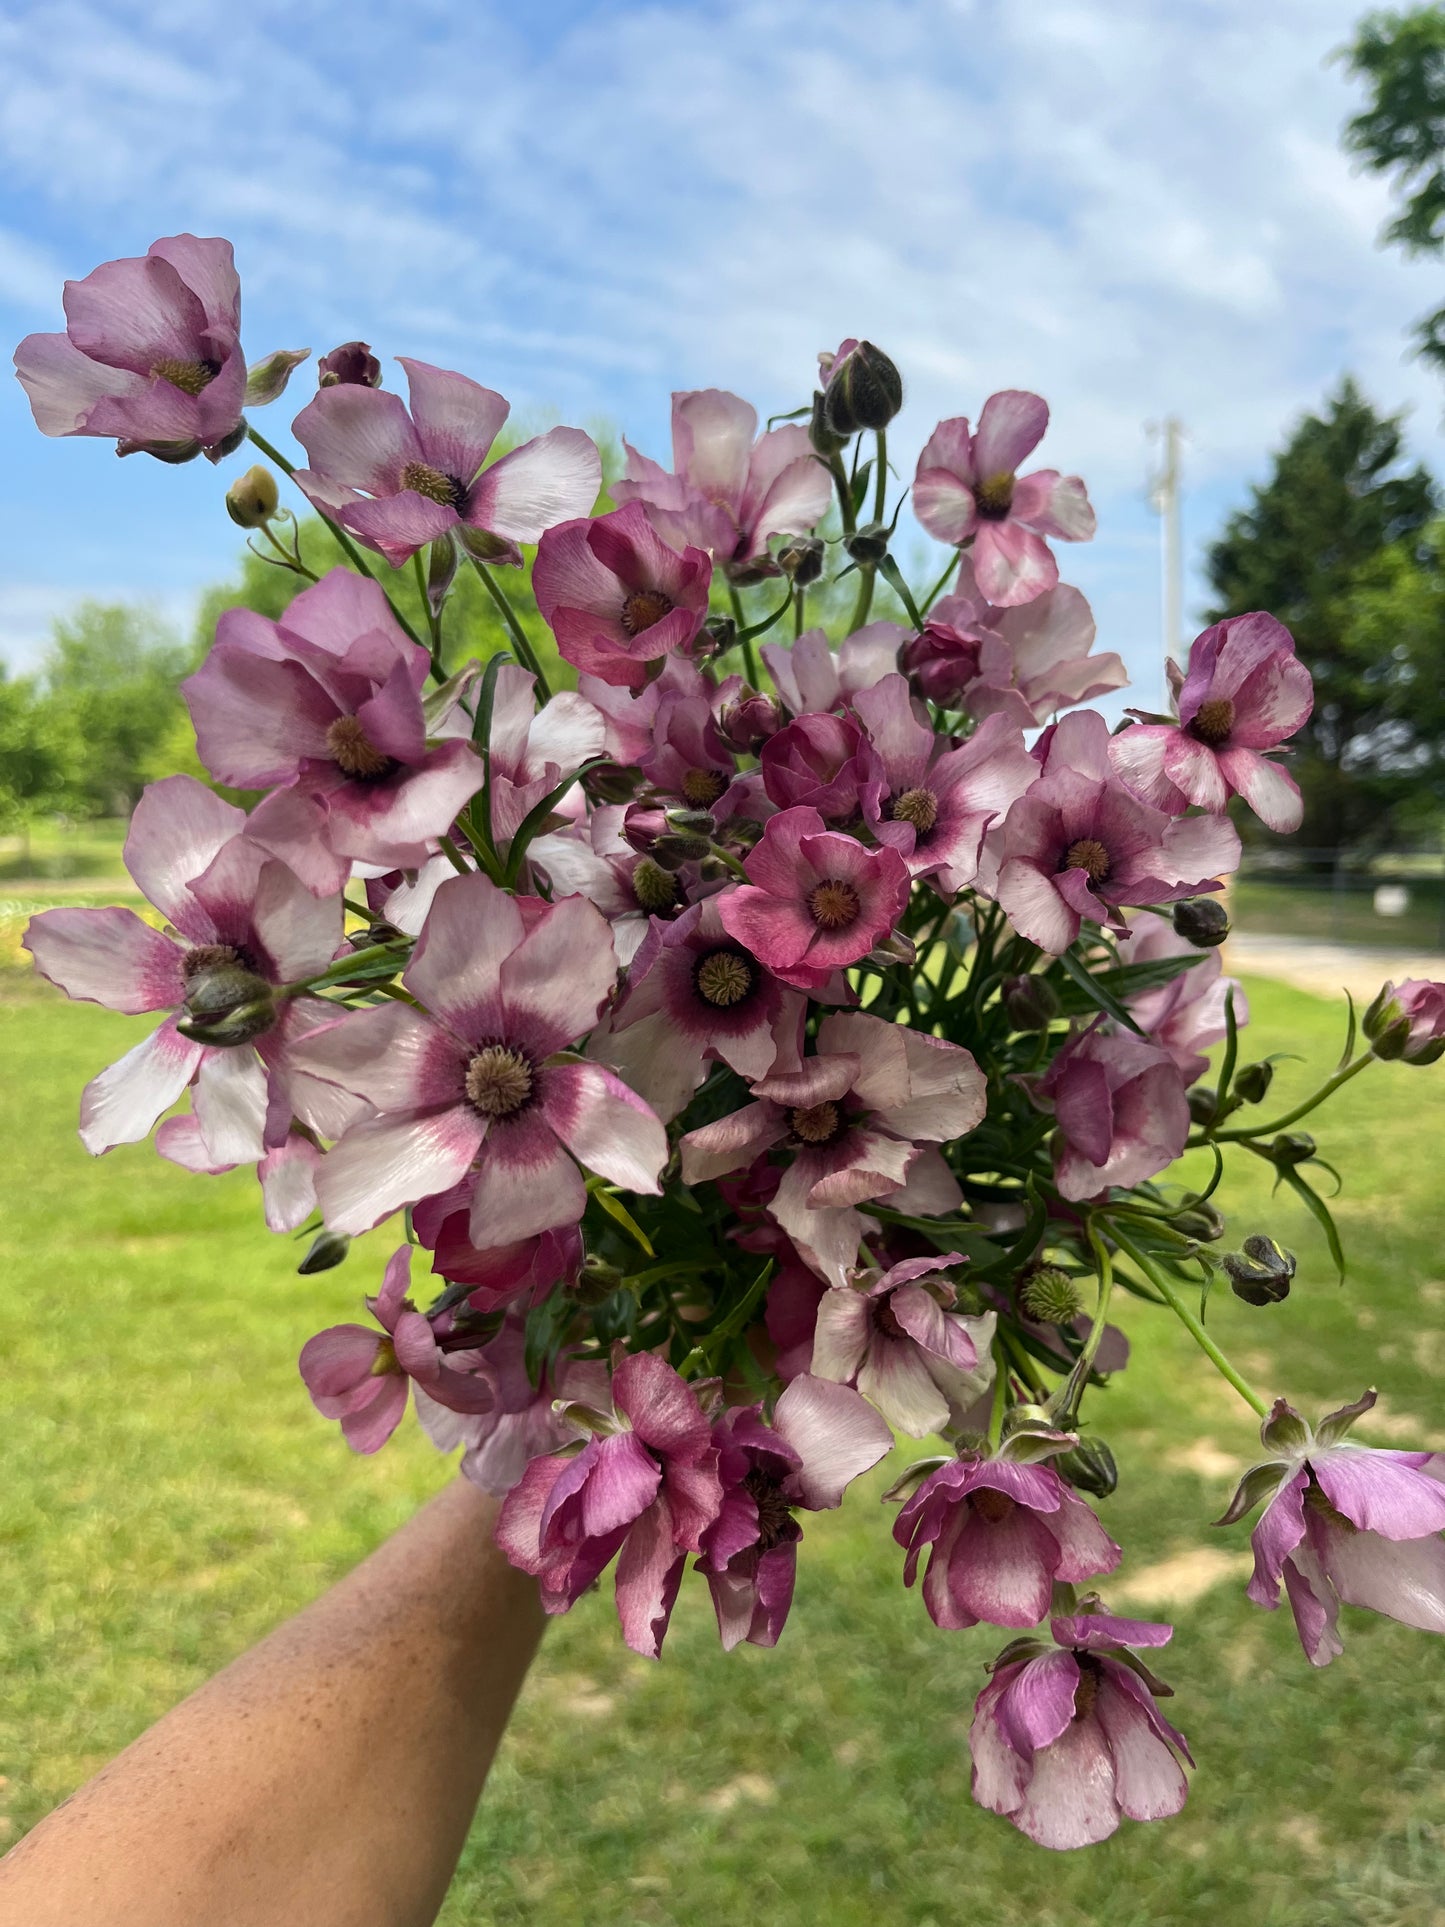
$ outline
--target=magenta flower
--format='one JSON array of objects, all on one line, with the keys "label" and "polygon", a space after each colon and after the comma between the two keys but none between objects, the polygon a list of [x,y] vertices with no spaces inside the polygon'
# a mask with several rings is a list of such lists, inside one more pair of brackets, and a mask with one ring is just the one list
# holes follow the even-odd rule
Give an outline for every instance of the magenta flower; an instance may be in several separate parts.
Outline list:
[{"label": "magenta flower", "polygon": [[1076,939],[1085,918],[1126,933],[1117,907],[1156,904],[1220,887],[1219,878],[1238,864],[1240,837],[1224,816],[1174,817],[1143,802],[1109,773],[1109,729],[1098,712],[1080,711],[1065,717],[1053,730],[1040,780],[1012,806],[1004,820],[996,896],[1018,933],[1053,954],[1061,953]]},{"label": "magenta flower", "polygon": [[985,402],[976,433],[962,417],[940,423],[919,457],[912,500],[919,521],[937,540],[957,546],[972,542],[972,564],[979,588],[990,603],[1004,608],[1023,604],[1053,588],[1058,580],[1058,566],[1044,539],[1091,540],[1096,522],[1082,480],[1045,469],[1020,478],[1015,470],[1043,437],[1050,414],[1042,398],[1022,391],[1002,391]]},{"label": "magenta flower", "polygon": [[817,810],[793,807],[772,818],[743,866],[749,880],[717,900],[722,929],[782,981],[804,989],[821,989],[834,971],[859,960],[890,934],[906,905],[911,880],[903,858],[892,848],[867,849],[854,838],[826,830]]},{"label": "magenta flower", "polygon": [[704,550],[689,546],[678,552],[659,536],[640,505],[632,503],[603,516],[568,521],[550,530],[538,548],[532,582],[539,610],[555,634],[561,655],[579,669],[609,684],[639,691],[649,681],[651,663],[690,649],[706,619],[712,566]]},{"label": "magenta flower", "polygon": [[818,1055],[805,1060],[799,1072],[773,1075],[754,1086],[758,1102],[685,1136],[681,1142],[683,1182],[690,1185],[748,1167],[780,1145],[794,1154],[767,1209],[809,1264],[836,1286],[845,1283],[865,1227],[856,1205],[881,1198],[914,1215],[937,1215],[958,1205],[962,1193],[935,1146],[965,1135],[981,1122],[986,1106],[985,1079],[968,1050],[860,1012],[830,1014],[818,1027]]},{"label": "magenta flower", "polygon": [[[1060,584],[1019,607],[998,609],[963,587],[936,604],[922,632],[904,650],[903,664],[925,697],[948,707],[964,709],[978,721],[997,713],[1026,728],[1045,723],[1058,712],[1126,685],[1128,678],[1121,658],[1115,653],[1090,654],[1097,630],[1088,602],[1076,588]],[[960,576],[973,577],[966,564]]]},{"label": "magenta flower", "polygon": [[534,1458],[504,1502],[495,1537],[510,1562],[540,1579],[542,1605],[549,1614],[567,1611],[620,1551],[616,1580],[617,1607],[627,1645],[645,1656],[658,1657],[689,1552],[700,1552],[704,1533],[718,1516],[723,1498],[710,1425],[691,1387],[661,1358],[644,1353],[625,1356],[612,1372],[612,1412],[591,1416],[599,1431],[575,1458]]},{"label": "magenta flower", "polygon": [[671,923],[654,921],[632,963],[626,991],[603,1036],[595,1038],[590,1053],[608,1064],[667,1124],[683,1110],[704,1078],[707,1061],[722,1060],[749,1083],[800,1066],[807,999],[772,975],[725,930],[720,900],[714,897],[687,909]]},{"label": "magenta flower", "polygon": [[[931,1618],[943,1630],[965,1629],[981,1622],[1019,1628],[1036,1625],[1048,1612],[1054,1582],[1080,1584],[1117,1566],[1122,1549],[1107,1535],[1091,1509],[1050,1466],[969,1452],[938,1466],[903,1505],[894,1527],[895,1540],[906,1549],[905,1584],[913,1585],[922,1548],[930,1548],[922,1595]],[[1058,1450],[1073,1442],[1064,1435],[1055,1435]]]},{"label": "magenta flower", "polygon": [[899,650],[908,632],[895,624],[877,620],[847,636],[835,654],[822,628],[807,631],[790,645],[764,644],[760,650],[786,708],[796,717],[808,714],[824,714],[847,705],[856,694],[897,669]]},{"label": "magenta flower", "polygon": [[810,1371],[818,1378],[855,1386],[894,1427],[920,1439],[958,1421],[992,1379],[989,1357],[996,1319],[992,1311],[972,1318],[954,1310],[958,1293],[946,1271],[967,1261],[955,1252],[905,1261],[881,1273],[867,1272],[854,1283],[826,1291],[817,1307]]},{"label": "magenta flower", "polygon": [[496,1335],[477,1352],[496,1396],[493,1405],[485,1412],[463,1412],[433,1400],[419,1384],[415,1389],[416,1415],[434,1445],[444,1453],[463,1446],[461,1473],[483,1490],[503,1499],[523,1477],[529,1462],[589,1438],[587,1426],[565,1415],[568,1405],[604,1410],[609,1402],[609,1374],[602,1360],[583,1360],[564,1353],[544,1366],[536,1383],[528,1375],[525,1359],[525,1322],[509,1316]]},{"label": "magenta flower", "polygon": [[247,370],[239,346],[240,291],[230,242],[183,234],[153,242],[145,257],[108,261],[83,279],[64,283],[66,333],[29,335],[15,351],[16,374],[27,392],[37,426],[47,435],[116,438],[120,455],[144,451],[169,462],[183,462],[204,451],[215,462],[234,449],[242,435]]},{"label": "magenta flower", "polygon": [[1111,1186],[1134,1186],[1166,1169],[1184,1150],[1190,1126],[1184,1073],[1170,1051],[1133,1034],[1105,1030],[1100,1022],[1066,1042],[1043,1075],[1027,1084],[1035,1103],[1056,1117],[1059,1137],[1054,1154],[1055,1180],[1063,1197],[1074,1202],[1098,1197]]},{"label": "magenta flower", "polygon": [[590,903],[574,897],[528,911],[479,873],[457,877],[439,887],[402,983],[423,1008],[395,1002],[353,1014],[306,1042],[299,1055],[305,1068],[371,1103],[376,1113],[348,1129],[322,1163],[317,1190],[328,1225],[355,1235],[399,1207],[444,1192],[467,1177],[472,1186],[469,1236],[478,1249],[504,1245],[579,1221],[587,1198],[576,1160],[627,1189],[655,1194],[667,1149],[665,1132],[652,1112],[610,1072],[562,1052],[591,1028],[615,981],[616,963],[607,924]]},{"label": "magenta flower", "polygon": [[478,1249],[469,1238],[470,1192],[465,1180],[449,1191],[418,1204],[413,1214],[413,1226],[419,1241],[433,1252],[433,1272],[450,1283],[469,1286],[465,1304],[483,1315],[514,1306],[524,1310],[551,1294],[557,1288],[575,1285],[585,1253],[577,1226],[563,1226],[510,1244]]},{"label": "magenta flower", "polygon": [[1290,833],[1299,827],[1304,809],[1297,783],[1281,765],[1264,753],[1275,749],[1304,726],[1314,706],[1310,671],[1297,659],[1289,630],[1268,614],[1251,613],[1214,624],[1192,643],[1187,674],[1176,688],[1179,724],[1142,723],[1124,730],[1111,743],[1112,762],[1124,781],[1143,799],[1173,814],[1192,804],[1216,813],[1224,809],[1231,794],[1239,794],[1271,830]]},{"label": "magenta flower", "polygon": [[295,598],[278,622],[243,608],[227,610],[218,621],[216,641],[200,669],[183,684],[203,763],[219,781],[243,789],[279,788],[256,809],[247,825],[247,835],[287,863],[319,896],[341,890],[355,861],[407,870],[419,867],[482,782],[482,766],[468,741],[429,746],[422,694],[428,670],[427,654],[404,635],[379,584],[339,566]]},{"label": "magenta flower", "polygon": [[836,1509],[848,1484],[880,1461],[894,1444],[888,1426],[855,1391],[805,1374],[792,1379],[777,1401],[770,1426],[758,1406],[729,1408],[713,1430],[723,1497],[719,1515],[703,1536],[700,1567],[709,1582],[724,1652],[745,1640],[757,1646],[774,1647],[786,1620],[794,1591],[797,1543],[803,1535],[794,1511]]},{"label": "magenta flower", "polygon": [[434,1401],[460,1413],[489,1412],[495,1403],[495,1389],[480,1351],[457,1348],[448,1359],[428,1318],[418,1312],[408,1296],[412,1247],[405,1244],[388,1260],[380,1293],[366,1302],[381,1331],[349,1323],[328,1328],[306,1341],[298,1365],[310,1396],[323,1417],[340,1420],[343,1434],[354,1451],[370,1454],[378,1450],[391,1436],[405,1411],[409,1383]]},{"label": "magenta flower", "polygon": [[1181,1810],[1189,1789],[1180,1762],[1194,1763],[1184,1737],[1158,1712],[1154,1699],[1169,1692],[1128,1649],[1162,1646],[1172,1637],[1172,1627],[1094,1612],[1051,1620],[1052,1648],[1036,1640],[1014,1642],[993,1665],[991,1682],[978,1697],[970,1733],[973,1797],[981,1807],[1004,1816],[1036,1844],[1059,1851],[1094,1844],[1116,1832],[1121,1815],[1141,1822],[1169,1817]]},{"label": "magenta flower", "polygon": [[1129,1010],[1141,1030],[1168,1052],[1190,1086],[1208,1070],[1207,1050],[1227,1034],[1225,1008],[1228,995],[1233,992],[1235,1019],[1240,1028],[1248,1022],[1248,1002],[1239,981],[1224,975],[1218,950],[1200,951],[1176,933],[1168,919],[1145,912],[1131,920],[1128,959],[1131,965],[1186,955],[1194,961],[1165,985],[1127,998]]},{"label": "magenta flower", "polygon": [[[278,988],[325,970],[342,943],[340,899],[318,902],[289,870],[243,836],[246,815],[191,777],[178,775],[148,786],[132,817],[123,857],[132,878],[177,934],[156,930],[127,908],[57,908],[32,917],[23,940],[41,974],[69,996],[129,1014],[173,1012],[150,1036],[87,1085],[81,1101],[80,1137],[92,1155],[145,1138],[160,1116],[193,1084],[199,1168],[218,1169],[253,1161],[284,1142],[293,1114],[323,1133],[343,1127],[357,1107],[298,1073],[296,1053],[311,1025],[335,1012],[315,999],[278,1000]],[[277,1124],[275,1137],[262,1135],[269,1121]]]},{"label": "magenta flower", "polygon": [[757,436],[758,416],[753,406],[722,390],[674,392],[672,414],[674,473],[670,474],[626,444],[627,473],[611,490],[618,504],[639,503],[665,543],[704,550],[737,581],[776,571],[768,564],[767,546],[770,535],[809,532],[828,510],[832,486],[829,473],[813,454],[805,427],[790,424]]},{"label": "magenta flower", "polygon": [[1424,1065],[1438,1061],[1445,1052],[1445,985],[1428,980],[1403,980],[1398,987],[1387,981],[1370,1005],[1361,1025],[1378,1058]]},{"label": "magenta flower", "polygon": [[863,817],[878,843],[899,851],[913,877],[929,877],[944,897],[951,897],[975,879],[984,832],[1039,778],[1039,765],[1025,748],[1021,730],[1001,716],[990,718],[967,740],[956,744],[937,734],[915,709],[906,678],[895,672],[856,696],[854,705],[876,755],[879,774],[863,791]]},{"label": "magenta flower", "polygon": [[490,561],[520,564],[520,543],[534,543],[554,525],[591,510],[601,482],[600,458],[590,436],[562,426],[522,445],[483,470],[483,464],[510,410],[506,400],[461,374],[399,356],[408,378],[410,408],[393,392],[351,381],[323,387],[292,424],[311,464],[294,476],[315,507],[399,566],[422,547],[456,529],[470,551]]},{"label": "magenta flower", "polygon": [[805,807],[834,822],[854,820],[860,815],[865,787],[880,776],[877,759],[856,721],[849,717],[813,712],[799,717],[771,737],[762,747],[759,758],[764,788],[770,801],[780,810]]},{"label": "magenta flower", "polygon": [[1269,1460],[1248,1470],[1220,1524],[1235,1523],[1264,1498],[1268,1500],[1250,1539],[1256,1562],[1247,1595],[1256,1605],[1276,1610],[1283,1580],[1303,1648],[1312,1665],[1325,1666],[1344,1649],[1336,1627],[1340,1603],[1366,1608],[1421,1630],[1445,1634],[1445,1460],[1440,1455],[1369,1448],[1348,1441],[1347,1430],[1377,1402],[1373,1389],[1311,1427],[1282,1399],[1277,1400],[1260,1429]]}]

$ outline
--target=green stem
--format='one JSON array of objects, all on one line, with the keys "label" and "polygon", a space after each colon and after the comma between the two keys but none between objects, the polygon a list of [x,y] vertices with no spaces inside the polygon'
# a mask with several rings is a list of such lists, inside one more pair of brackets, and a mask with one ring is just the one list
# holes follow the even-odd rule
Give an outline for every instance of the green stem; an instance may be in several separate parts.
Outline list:
[{"label": "green stem", "polygon": [[262,525],[261,532],[281,559],[280,565],[295,573],[301,574],[315,584],[319,579],[315,572],[309,569],[301,559],[299,553],[299,546],[295,554],[288,552],[278,540],[270,526],[267,522]]},{"label": "green stem", "polygon": [[1373,1061],[1373,1051],[1366,1051],[1352,1063],[1333,1075],[1310,1097],[1283,1116],[1268,1123],[1213,1132],[1191,1141],[1189,1149],[1210,1143],[1261,1138],[1273,1135],[1304,1117]]},{"label": "green stem", "polygon": [[383,958],[388,958],[401,963],[396,944],[387,943],[365,947],[357,950],[310,977],[283,986],[283,995],[291,996],[318,986],[344,984],[347,977],[359,967]]},{"label": "green stem", "polygon": [[549,701],[552,693],[539,659],[508,598],[493,578],[487,566],[477,556],[468,557],[498,609],[510,633],[524,666],[533,674],[541,702]]},{"label": "green stem", "polygon": [[806,589],[800,585],[795,588],[794,605],[794,620],[793,631],[795,640],[799,638],[803,632],[805,621]]},{"label": "green stem", "polygon": [[1116,1244],[1148,1278],[1222,1376],[1261,1417],[1267,1415],[1268,1406],[1230,1362],[1210,1336],[1196,1314],[1192,1311],[1166,1276],[1113,1220],[1109,1219],[1108,1229]]},{"label": "green stem", "polygon": [[859,570],[860,582],[858,595],[850,623],[850,633],[855,632],[862,627],[869,613],[874,592],[875,570],[870,566],[861,566]]},{"label": "green stem", "polygon": [[454,840],[449,836],[443,835],[438,838],[438,843],[458,873],[464,875],[472,874],[472,867],[465,860]]},{"label": "green stem", "polygon": [[876,468],[874,480],[874,500],[873,521],[883,523],[886,500],[887,476],[887,445],[886,430],[880,428],[876,433]]},{"label": "green stem", "polygon": [[421,549],[413,553],[414,573],[421,601],[421,608],[428,625],[431,640],[429,650],[431,674],[439,684],[447,679],[442,657],[442,627],[439,613],[432,609],[428,591],[426,565],[423,561]]},{"label": "green stem", "polygon": [[990,1455],[997,1454],[1001,1441],[1002,1428],[1007,1402],[1008,1365],[1001,1340],[996,1335],[992,1347],[995,1370],[995,1376],[988,1432],[988,1446]]},{"label": "green stem", "polygon": [[856,522],[851,486],[839,454],[833,454],[828,465],[833,478],[839,502],[843,528],[843,534],[845,538],[855,532]]},{"label": "green stem", "polygon": [[956,551],[921,606],[922,613],[926,615],[946,587],[949,581],[960,565],[963,553],[961,549]]}]

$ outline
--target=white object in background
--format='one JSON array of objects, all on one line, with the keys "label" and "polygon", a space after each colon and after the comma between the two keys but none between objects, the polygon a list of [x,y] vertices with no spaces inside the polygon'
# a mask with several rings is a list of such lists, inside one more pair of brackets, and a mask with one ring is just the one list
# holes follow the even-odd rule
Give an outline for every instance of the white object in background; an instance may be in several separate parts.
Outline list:
[{"label": "white object in background", "polygon": [[1374,892],[1373,903],[1374,911],[1379,917],[1402,917],[1408,910],[1410,901],[1408,889],[1404,885],[1387,883],[1378,886]]}]

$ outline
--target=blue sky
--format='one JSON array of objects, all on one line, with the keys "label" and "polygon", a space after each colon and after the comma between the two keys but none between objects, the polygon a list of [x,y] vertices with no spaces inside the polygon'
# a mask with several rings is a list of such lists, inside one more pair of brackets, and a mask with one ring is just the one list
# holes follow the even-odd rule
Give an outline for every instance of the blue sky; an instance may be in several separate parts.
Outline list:
[{"label": "blue sky", "polygon": [[[771,413],[807,399],[817,350],[859,333],[889,348],[909,384],[894,451],[906,469],[939,416],[975,412],[995,387],[1035,387],[1055,409],[1044,459],[1087,478],[1101,515],[1099,540],[1062,557],[1147,692],[1157,681],[1157,526],[1144,503],[1145,422],[1172,411],[1188,425],[1186,542],[1194,560],[1292,419],[1350,369],[1382,405],[1410,407],[1412,445],[1439,464],[1440,386],[1405,354],[1408,323],[1440,300],[1438,268],[1378,251],[1386,189],[1353,173],[1336,140],[1352,96],[1328,54],[1348,33],[1360,0],[798,0],[560,0],[318,4],[79,4],[9,0],[0,11],[0,335],[61,326],[61,281],[180,229],[232,238],[243,279],[246,353],[365,337],[378,349],[456,366],[509,396],[521,420],[612,424],[665,461],[671,388],[732,387]],[[145,598],[180,619],[237,553],[218,474],[201,461],[180,470],[35,433],[19,385],[0,383],[0,656],[33,662],[53,616],[84,594]],[[311,390],[307,370],[259,421],[274,440]]]}]

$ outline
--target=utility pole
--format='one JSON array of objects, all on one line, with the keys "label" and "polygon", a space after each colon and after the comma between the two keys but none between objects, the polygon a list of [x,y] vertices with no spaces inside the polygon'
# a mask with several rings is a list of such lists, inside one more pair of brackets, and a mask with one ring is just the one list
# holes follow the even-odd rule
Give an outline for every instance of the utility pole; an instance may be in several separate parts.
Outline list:
[{"label": "utility pole", "polygon": [[1182,554],[1180,508],[1181,496],[1180,453],[1184,430],[1178,418],[1171,415],[1161,423],[1148,423],[1149,438],[1160,443],[1160,463],[1148,480],[1149,503],[1161,521],[1161,654],[1162,712],[1170,708],[1168,665],[1171,659],[1178,662],[1182,651]]}]

